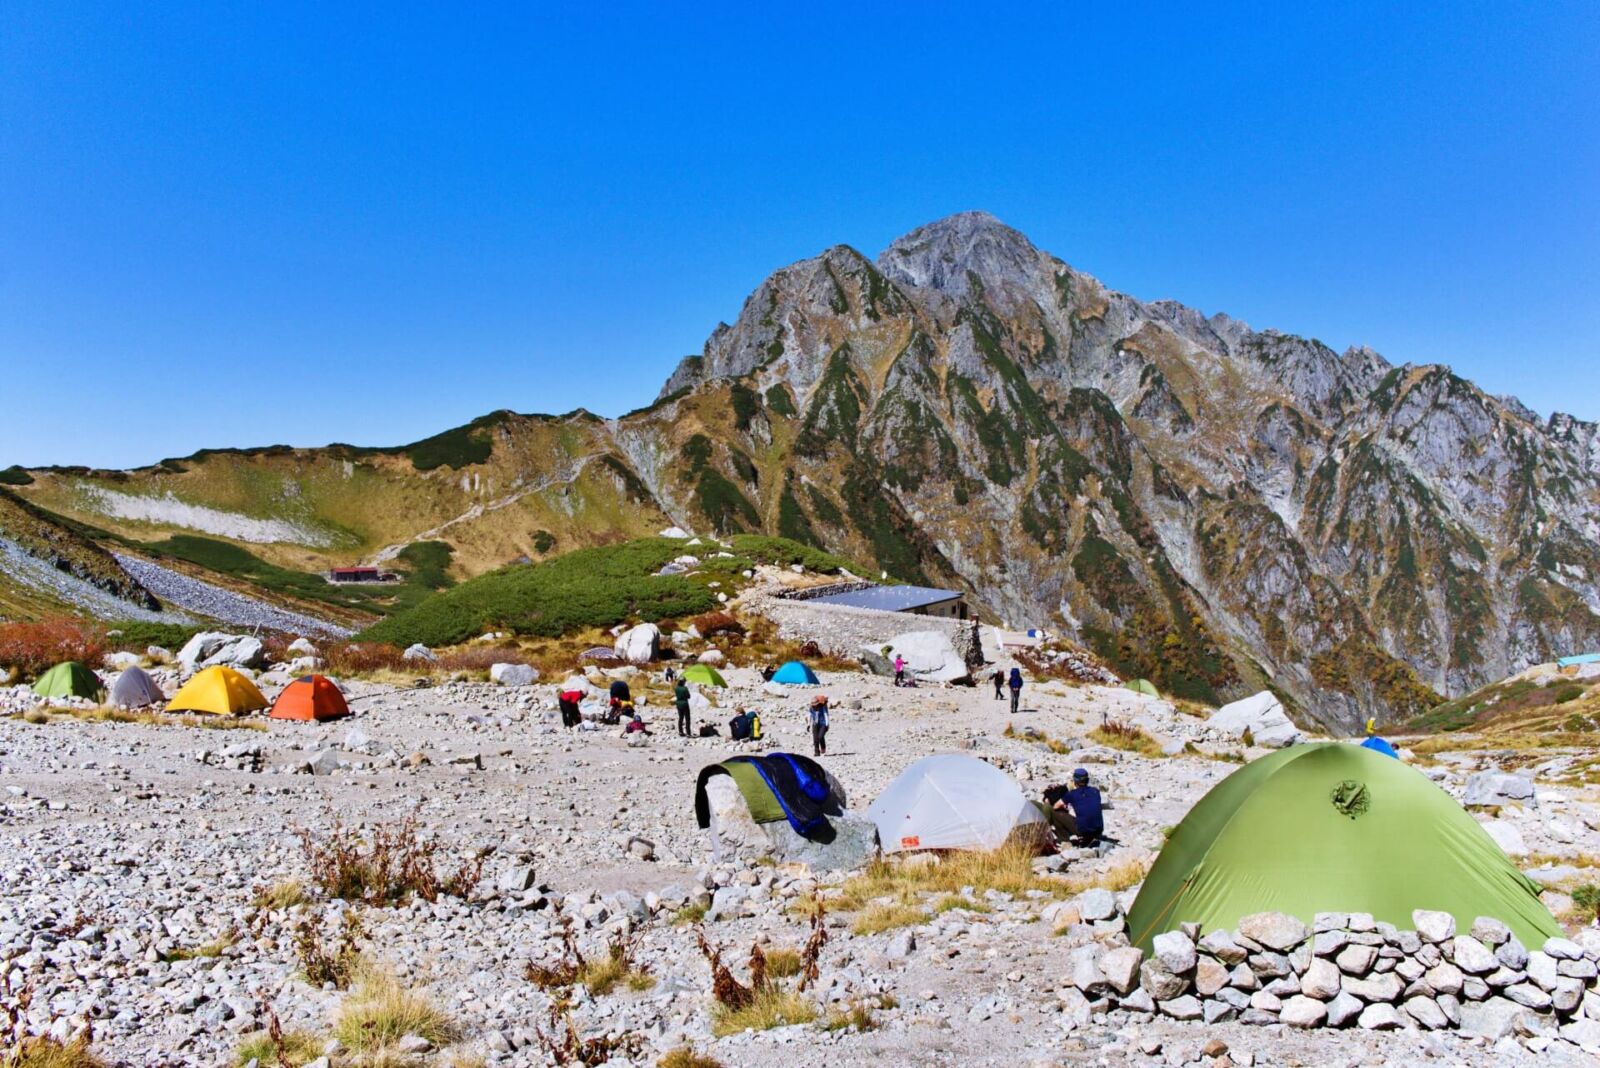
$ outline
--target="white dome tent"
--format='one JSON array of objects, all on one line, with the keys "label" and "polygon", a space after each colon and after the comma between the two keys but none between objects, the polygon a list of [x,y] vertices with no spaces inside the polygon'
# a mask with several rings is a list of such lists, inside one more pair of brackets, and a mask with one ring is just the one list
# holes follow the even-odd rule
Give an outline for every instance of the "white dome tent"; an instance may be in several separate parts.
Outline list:
[{"label": "white dome tent", "polygon": [[989,851],[1000,848],[1020,826],[1046,823],[1042,811],[1027,800],[1018,784],[1009,775],[974,757],[949,754],[924,757],[906,768],[869,807],[868,814],[878,828],[881,847],[885,853],[933,849]]}]

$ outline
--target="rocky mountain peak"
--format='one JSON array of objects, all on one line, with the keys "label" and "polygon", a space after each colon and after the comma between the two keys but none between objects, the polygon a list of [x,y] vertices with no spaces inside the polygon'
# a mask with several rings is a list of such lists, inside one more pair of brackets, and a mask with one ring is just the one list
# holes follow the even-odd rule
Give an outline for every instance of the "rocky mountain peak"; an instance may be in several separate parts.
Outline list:
[{"label": "rocky mountain peak", "polygon": [[1039,272],[1043,255],[1023,234],[983,211],[957,213],[916,229],[892,242],[877,259],[877,268],[897,283],[933,290],[960,299],[972,298],[972,280],[974,276],[989,290],[1009,283],[1027,286]]}]

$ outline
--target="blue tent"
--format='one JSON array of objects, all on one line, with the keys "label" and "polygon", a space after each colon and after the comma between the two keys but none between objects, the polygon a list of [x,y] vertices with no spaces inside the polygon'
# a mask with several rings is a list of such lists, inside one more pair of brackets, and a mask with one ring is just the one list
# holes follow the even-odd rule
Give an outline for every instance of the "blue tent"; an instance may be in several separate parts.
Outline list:
[{"label": "blue tent", "polygon": [[1590,653],[1559,658],[1556,662],[1558,667],[1563,668],[1600,662],[1600,653]]},{"label": "blue tent", "polygon": [[1383,738],[1373,735],[1360,744],[1363,748],[1367,748],[1392,758],[1399,759],[1398,753],[1392,745]]},{"label": "blue tent", "polygon": [[813,670],[800,661],[790,661],[781,666],[773,676],[772,681],[777,683],[789,685],[818,685],[819,681]]}]

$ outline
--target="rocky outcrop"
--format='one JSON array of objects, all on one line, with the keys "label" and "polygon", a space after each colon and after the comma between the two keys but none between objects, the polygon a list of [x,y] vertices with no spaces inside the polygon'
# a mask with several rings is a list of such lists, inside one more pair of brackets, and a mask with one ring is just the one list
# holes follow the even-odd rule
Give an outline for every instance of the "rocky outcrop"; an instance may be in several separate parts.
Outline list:
[{"label": "rocky outcrop", "polygon": [[[1593,426],[1560,414],[1544,423],[1516,401],[1489,396],[1443,367],[1393,366],[1367,347],[1346,350],[1165,301],[1147,303],[1107,289],[988,215],[967,212],[914,230],[871,261],[842,247],[775,273],[670,381],[666,393],[732,391],[795,440],[779,480],[764,479],[755,508],[833,548],[864,556],[899,578],[958,584],[1002,622],[1062,626],[1125,675],[1150,677],[1167,692],[1221,703],[1273,684],[1293,716],[1339,727],[1405,715],[1570,648],[1600,643],[1600,437]],[[726,443],[730,464],[759,444]]]}]

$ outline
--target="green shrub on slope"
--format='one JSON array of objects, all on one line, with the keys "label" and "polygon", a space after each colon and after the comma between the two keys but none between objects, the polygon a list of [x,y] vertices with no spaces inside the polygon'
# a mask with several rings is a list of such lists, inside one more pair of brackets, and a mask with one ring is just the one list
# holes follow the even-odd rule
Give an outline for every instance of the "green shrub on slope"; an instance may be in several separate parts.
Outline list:
[{"label": "green shrub on slope", "polygon": [[717,603],[710,589],[686,577],[655,575],[662,566],[686,551],[681,541],[651,537],[616,545],[582,549],[536,564],[514,565],[468,580],[372,626],[357,636],[362,640],[407,645],[418,642],[432,646],[459,643],[492,628],[541,637],[553,637],[585,627],[606,627],[633,618],[649,621],[708,612]]}]

